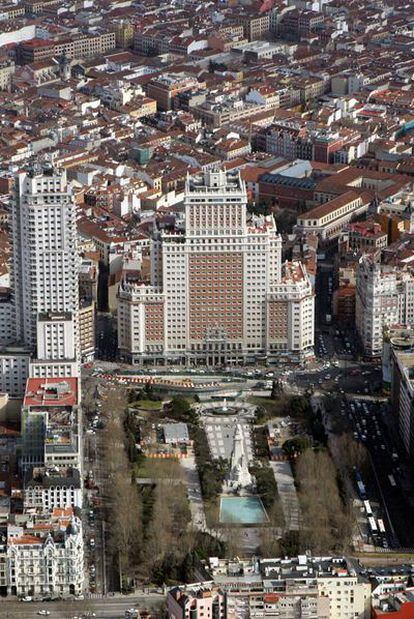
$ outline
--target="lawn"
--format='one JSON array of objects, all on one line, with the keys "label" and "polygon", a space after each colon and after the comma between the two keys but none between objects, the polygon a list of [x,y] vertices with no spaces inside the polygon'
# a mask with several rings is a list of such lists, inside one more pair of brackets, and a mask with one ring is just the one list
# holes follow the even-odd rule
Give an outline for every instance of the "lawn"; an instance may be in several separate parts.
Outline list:
[{"label": "lawn", "polygon": [[137,478],[166,479],[176,479],[178,480],[183,479],[183,471],[178,461],[167,459],[145,458],[144,461],[139,463],[136,467],[135,473]]}]

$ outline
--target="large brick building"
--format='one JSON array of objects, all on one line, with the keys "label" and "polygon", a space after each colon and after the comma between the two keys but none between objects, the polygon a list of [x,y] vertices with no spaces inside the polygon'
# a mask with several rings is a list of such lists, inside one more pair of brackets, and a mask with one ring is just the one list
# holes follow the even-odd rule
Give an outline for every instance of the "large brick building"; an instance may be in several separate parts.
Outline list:
[{"label": "large brick building", "polygon": [[155,362],[224,364],[229,363],[243,363],[266,357],[269,361],[284,354],[298,359],[313,353],[314,294],[307,273],[300,263],[281,265],[281,238],[277,232],[273,217],[254,217],[247,221],[247,192],[239,174],[215,170],[187,180],[185,198],[185,234],[161,233],[152,240],[152,286],[122,281],[119,293],[118,320],[118,341],[121,357],[134,363]]}]

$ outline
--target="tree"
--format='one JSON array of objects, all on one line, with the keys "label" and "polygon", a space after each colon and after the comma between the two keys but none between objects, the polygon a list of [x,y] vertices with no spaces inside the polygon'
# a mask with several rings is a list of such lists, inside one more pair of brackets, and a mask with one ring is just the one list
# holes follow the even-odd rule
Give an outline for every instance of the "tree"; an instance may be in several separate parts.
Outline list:
[{"label": "tree", "polygon": [[255,478],[257,492],[261,499],[266,509],[270,509],[278,498],[278,490],[273,471],[270,466],[257,466],[255,467],[250,467],[250,472]]},{"label": "tree", "polygon": [[271,558],[280,556],[280,545],[278,540],[272,527],[263,527],[260,531],[260,540],[259,553],[261,557],[266,558]]},{"label": "tree", "polygon": [[124,429],[125,423],[125,409],[127,402],[126,392],[114,387],[108,394],[105,404],[105,408],[109,416],[103,437],[104,459],[108,480],[104,490],[107,496],[109,533],[108,549],[119,572],[120,582],[122,588],[123,582],[133,576],[140,557],[142,542],[142,529],[141,525],[142,511],[142,506],[136,485],[132,483],[130,466],[125,448],[126,438]]},{"label": "tree", "polygon": [[283,556],[290,556],[290,557],[298,555],[302,550],[300,546],[299,532],[292,530],[285,533],[279,541],[280,554]]},{"label": "tree", "polygon": [[276,400],[283,392],[283,388],[281,382],[281,381],[272,380],[272,388],[270,397],[272,400]]},{"label": "tree", "polygon": [[309,400],[305,397],[301,396],[293,396],[290,401],[289,405],[291,413],[293,417],[302,417],[309,412],[310,406]]},{"label": "tree", "polygon": [[299,455],[307,449],[311,447],[311,442],[307,436],[297,436],[292,438],[285,441],[282,446],[283,451],[290,457],[295,457]]},{"label": "tree", "polygon": [[186,561],[188,566],[188,554],[192,552],[194,544],[194,540],[187,528],[191,518],[184,485],[162,482],[157,485],[153,492],[154,498],[152,512],[145,535],[145,548],[141,569],[146,578],[153,579],[160,584],[164,582],[180,580]]},{"label": "tree", "polygon": [[322,417],[322,413],[319,407],[316,412],[313,412],[311,408],[310,409],[309,424],[314,440],[326,446],[328,439],[323,422]]},{"label": "tree", "polygon": [[170,405],[171,416],[178,421],[189,423],[197,423],[197,417],[190,404],[186,399],[178,396],[172,398]]},{"label": "tree", "polygon": [[346,469],[348,474],[352,473],[353,469],[356,467],[365,476],[369,476],[371,471],[368,452],[365,446],[361,443],[355,440],[349,432],[336,437],[335,444],[336,448],[335,455],[337,454],[340,461],[339,464]]},{"label": "tree", "polygon": [[327,451],[314,452],[308,448],[298,459],[295,468],[296,479],[299,487],[299,497],[302,514],[302,519],[300,535],[300,545],[314,553],[337,552],[344,552],[349,546],[353,523],[352,510],[341,500],[337,480],[337,471]]},{"label": "tree", "polygon": [[148,382],[146,382],[144,389],[145,394],[148,399],[150,400],[153,398],[154,394],[154,389],[152,383]]}]

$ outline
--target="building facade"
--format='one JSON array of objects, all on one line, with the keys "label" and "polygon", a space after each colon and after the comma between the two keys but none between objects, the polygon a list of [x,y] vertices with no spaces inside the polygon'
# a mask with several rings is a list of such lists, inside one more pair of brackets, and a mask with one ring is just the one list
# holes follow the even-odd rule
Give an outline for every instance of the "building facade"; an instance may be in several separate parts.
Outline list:
[{"label": "building facade", "polygon": [[[14,201],[12,212],[12,237],[13,247],[12,270],[12,284],[16,317],[16,340],[21,341],[33,351],[37,347],[37,323],[39,316],[47,312],[57,313],[71,312],[74,323],[73,329],[76,339],[78,335],[77,319],[79,300],[76,214],[75,205],[67,184],[66,171],[51,168],[20,173],[17,178]],[[60,323],[55,329],[49,323],[50,335],[49,345],[44,348],[45,357],[53,359],[54,351],[52,345],[61,343],[64,329]]]},{"label": "building facade", "polygon": [[[49,519],[41,534],[41,522],[34,521],[33,528],[16,526],[8,528],[6,563],[7,581],[7,593],[21,597],[26,596],[66,596],[70,594],[78,595],[82,593],[84,580],[84,564],[82,530],[82,524],[80,518],[73,515],[73,510],[55,510],[53,521]],[[63,512],[67,511],[68,516]]]},{"label": "building facade", "polygon": [[401,270],[392,266],[382,265],[377,262],[375,256],[368,254],[360,259],[357,271],[356,284],[356,328],[366,355],[372,357],[381,357],[383,346],[383,336],[384,328],[393,325],[401,324],[410,325],[414,322],[414,277],[409,269]]},{"label": "building facade", "polygon": [[[202,176],[187,179],[185,195],[185,234],[161,232],[152,243],[152,286],[124,282],[120,284],[118,311],[118,343],[121,356],[132,363],[159,362],[216,364],[239,363],[270,358],[281,351],[301,357],[311,354],[313,349],[313,292],[305,269],[301,266],[286,268],[282,277],[281,242],[273,217],[253,217],[248,222],[246,188],[239,174],[209,170]],[[279,301],[285,331],[268,329],[266,325],[277,320],[276,305]],[[292,335],[296,327],[303,330],[297,319],[303,314],[306,318],[306,335]]]},{"label": "building facade", "polygon": [[39,468],[35,467],[29,471],[24,483],[24,507],[26,511],[35,510],[40,510],[40,512],[49,512],[56,508],[78,507],[82,508],[82,488],[80,474],[79,470],[72,468],[53,469]]},{"label": "building facade", "polygon": [[261,559],[255,556],[253,560],[236,558],[232,560],[210,558],[208,571],[211,579],[205,586],[190,585],[173,589],[169,593],[167,599],[168,619],[177,619],[195,616],[211,617],[211,608],[215,601],[216,617],[221,618],[222,607],[228,619],[250,618],[311,619],[371,619],[371,584],[357,576],[345,557],[313,557],[308,554],[290,558]]},{"label": "building facade", "polygon": [[392,348],[391,353],[391,382],[392,404],[393,412],[396,418],[399,432],[404,449],[408,457],[413,461],[414,455],[414,355],[411,349],[406,351],[396,348]]},{"label": "building facade", "polygon": [[92,299],[85,299],[80,302],[79,313],[80,353],[82,362],[89,362],[93,360],[95,355],[95,316],[96,312],[95,303]]},{"label": "building facade", "polygon": [[205,619],[226,619],[227,615],[225,600],[225,595],[219,590],[207,588],[196,588],[188,589],[177,587],[168,592],[167,599],[168,619],[186,619],[199,616]]},{"label": "building facade", "polygon": [[81,436],[81,415],[79,405],[79,386],[78,379],[74,378],[61,379],[57,378],[42,379],[36,378],[30,378],[27,382],[26,391],[22,409],[22,454],[20,462],[22,470],[26,471],[32,467],[41,467],[61,469],[72,468],[82,471]]},{"label": "building facade", "polygon": [[11,298],[6,309],[12,319],[0,342],[8,346],[0,351],[0,364],[3,369],[0,378],[0,388],[14,396],[23,396],[27,377],[62,377],[79,375],[80,350],[79,317],[79,260],[77,248],[76,206],[66,178],[66,171],[45,164],[41,166],[35,165],[16,176],[11,212],[11,234],[12,246],[11,269]]}]

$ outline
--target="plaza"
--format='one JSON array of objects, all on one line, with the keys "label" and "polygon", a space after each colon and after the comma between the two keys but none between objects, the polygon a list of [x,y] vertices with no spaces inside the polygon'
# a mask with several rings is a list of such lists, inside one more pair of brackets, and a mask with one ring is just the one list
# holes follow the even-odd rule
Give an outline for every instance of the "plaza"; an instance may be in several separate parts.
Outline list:
[{"label": "plaza", "polygon": [[[207,436],[211,454],[214,459],[222,459],[230,460],[233,447],[236,425],[234,418],[228,417],[210,417],[205,419],[204,426]],[[251,425],[243,421],[239,423],[243,436],[245,451],[249,462],[253,461],[253,451],[251,435]]]}]

